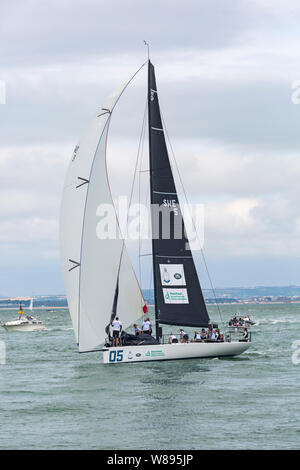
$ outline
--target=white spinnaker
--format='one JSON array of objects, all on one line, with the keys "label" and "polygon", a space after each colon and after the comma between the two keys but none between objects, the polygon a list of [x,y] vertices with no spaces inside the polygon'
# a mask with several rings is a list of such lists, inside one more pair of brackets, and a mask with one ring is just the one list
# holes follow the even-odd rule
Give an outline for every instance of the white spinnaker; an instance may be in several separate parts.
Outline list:
[{"label": "white spinnaker", "polygon": [[[103,111],[99,111],[92,121],[84,134],[75,148],[67,173],[64,186],[61,206],[60,219],[60,248],[62,269],[65,287],[67,295],[69,310],[74,330],[77,343],[78,341],[78,318],[79,268],[81,249],[82,226],[88,183],[84,183],[84,179],[88,181],[90,174],[93,159],[100,139],[109,116],[109,114]],[[102,116],[97,116],[103,112]]]},{"label": "white spinnaker", "polygon": [[[102,138],[96,154],[91,174],[85,212],[82,245],[82,253],[80,271],[79,337],[79,352],[90,351],[103,342],[106,336],[105,328],[109,323],[111,316],[117,280],[119,264],[124,242],[120,235],[118,223],[107,178],[106,165],[106,139]],[[124,247],[119,276],[119,294],[117,308],[117,313],[121,320],[124,328],[131,324],[142,315],[143,298],[126,250]],[[106,210],[110,210],[109,223],[109,235],[105,235],[100,229],[103,228],[103,214],[106,218]]]},{"label": "white spinnaker", "polygon": [[[99,220],[95,211],[102,203],[113,204],[108,182],[106,168],[106,141],[110,115],[107,109],[112,111],[120,96],[132,78],[119,91],[113,94],[102,109],[92,121],[89,127],[76,147],[66,177],[63,193],[60,218],[60,233],[61,259],[63,274],[69,309],[77,342],[81,351],[91,350],[104,341],[105,337],[105,326],[109,323],[117,276],[117,270],[123,243],[120,238],[112,240],[98,240],[96,233],[96,226]],[[118,312],[125,328],[141,315],[142,296],[131,264],[126,249],[124,249],[122,259],[119,282],[119,293]]]}]

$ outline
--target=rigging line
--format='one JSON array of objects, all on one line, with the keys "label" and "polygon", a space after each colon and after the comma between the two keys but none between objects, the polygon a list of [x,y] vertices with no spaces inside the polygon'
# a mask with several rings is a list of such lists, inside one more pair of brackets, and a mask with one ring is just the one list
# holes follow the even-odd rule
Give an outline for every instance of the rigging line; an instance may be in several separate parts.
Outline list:
[{"label": "rigging line", "polygon": [[131,206],[133,196],[134,188],[136,177],[138,164],[140,153],[141,145],[145,127],[146,120],[147,102],[146,102],[141,132],[139,142],[136,160],[134,172],[133,179],[131,187],[131,191],[130,196],[128,209],[126,223],[125,232],[123,238],[122,248],[120,256],[118,271],[117,279],[118,279],[123,255],[125,246],[125,242],[127,235],[129,216],[129,210]]},{"label": "rigging line", "polygon": [[[147,220],[149,220],[148,213],[147,211],[146,213],[142,219],[140,227],[140,234],[143,234],[145,223],[146,225]],[[140,265],[142,261],[141,258],[147,256],[152,256],[152,252],[150,253],[141,253],[143,245],[143,241],[141,238],[141,248],[139,254],[139,259]],[[146,195],[145,206],[147,209],[150,196],[150,191],[149,184],[147,184],[146,187]],[[147,234],[149,234],[149,226],[147,226]]]},{"label": "rigging line", "polygon": [[[144,151],[146,139],[147,121],[148,115],[147,111],[148,103],[148,95],[147,93],[146,100],[146,111],[145,109],[146,115],[145,124],[142,145],[142,152],[141,157],[139,174],[140,182],[141,184],[142,178],[141,172],[142,173],[143,173],[142,169],[145,151],[145,149]],[[142,213],[141,223],[139,228],[140,238],[144,232],[144,228],[148,219],[148,214],[146,210],[146,213]],[[146,196],[143,197],[143,200],[145,200],[145,206],[147,209],[150,195],[150,181],[148,177],[145,186],[146,192]],[[143,246],[143,238],[141,238],[140,241],[140,249],[142,252]],[[142,265],[141,266],[141,287],[142,285]],[[149,233],[149,229],[148,225],[146,226],[147,230],[147,236]],[[140,259],[140,263],[142,263],[142,261],[141,256]],[[140,196],[140,204],[142,198]],[[144,255],[140,254],[140,256]]]},{"label": "rigging line", "polygon": [[[142,221],[140,229],[140,233],[142,234],[144,229],[144,225],[145,225],[147,220],[149,220],[148,214],[147,212],[142,220]],[[150,190],[149,185],[147,185],[146,190],[146,200],[145,207],[148,207],[148,204],[150,196]],[[152,252],[150,253],[143,253],[145,254],[140,253],[139,258],[141,264],[141,258],[144,257],[148,256],[152,256]],[[149,226],[147,226],[147,234],[149,234]],[[142,248],[142,239],[141,241],[141,250]],[[148,302],[149,304],[149,300],[148,298]],[[152,267],[152,262],[151,265]],[[152,277],[152,272],[151,275]]]},{"label": "rigging line", "polygon": [[151,262],[150,275],[149,287],[148,294],[148,305],[150,304],[150,300],[152,300],[151,296],[151,292],[153,280],[153,265]]},{"label": "rigging line", "polygon": [[[146,192],[145,207],[148,207],[148,203],[150,195],[150,191],[149,184],[147,184],[146,188]],[[143,233],[143,229],[146,221],[148,218],[148,213],[145,213],[146,217],[143,218],[141,223],[140,232],[141,233]],[[141,255],[139,256],[143,256],[145,255]],[[142,246],[141,247],[142,249]]]},{"label": "rigging line", "polygon": [[[131,206],[132,201],[135,182],[140,153],[141,143],[143,134],[144,134],[145,125],[146,105],[145,108],[142,127],[136,160],[134,174],[131,189],[129,204],[127,212],[127,217],[126,222],[125,233],[122,242],[122,247],[119,262],[117,274],[116,288],[115,293],[115,298],[117,295],[115,310],[117,307],[118,298],[119,284],[119,280],[120,272],[122,261],[125,245],[125,241],[127,236],[128,225],[129,215],[129,210]],[[143,294],[141,297],[141,308],[143,305]],[[115,313],[116,312],[112,311],[111,322]],[[120,229],[120,233],[122,237],[122,234]],[[114,309],[114,303],[113,306]],[[140,261],[140,256],[139,259]],[[115,299],[114,302],[115,304]]]},{"label": "rigging line", "polygon": [[[141,181],[141,173],[148,172],[149,172],[149,168],[145,170],[141,170],[143,161],[144,153],[145,136],[146,130],[146,125],[145,127],[144,136],[143,140],[142,155],[140,163],[139,177]],[[148,204],[150,196],[150,181],[151,180],[147,179],[146,188],[145,207],[148,207]],[[146,213],[144,217],[142,219],[140,227],[140,234],[142,234],[146,223],[149,219],[148,217],[148,213]],[[140,259],[139,261],[141,266],[141,257],[148,256],[152,256],[152,252],[149,254],[141,254],[141,252],[140,253],[139,255]],[[150,300],[150,297],[146,300],[148,304]],[[141,241],[141,250],[142,252],[142,239]],[[152,276],[152,272],[150,269],[150,276]],[[146,228],[148,228],[147,233],[149,233],[149,227]],[[152,277],[150,277],[151,282],[152,281]],[[151,270],[152,268],[152,263],[151,265]]]},{"label": "rigging line", "polygon": [[[140,209],[139,211],[139,235],[138,252],[138,256],[139,276],[140,284],[142,287],[142,281],[141,262],[141,228],[140,230],[141,224],[141,218]],[[141,155],[140,162],[138,178],[138,202],[140,208],[140,201],[141,181],[141,176],[140,172],[141,166],[142,157]]]},{"label": "rigging line", "polygon": [[[222,322],[224,326],[224,321],[222,316],[220,307],[217,301],[217,299],[215,291],[210,274],[208,268],[204,254],[203,247],[202,249],[197,229],[194,223],[194,221],[192,217],[191,218],[193,225],[198,241],[200,248],[201,253],[204,264],[209,281],[218,310],[219,315]],[[169,136],[163,115],[161,113],[163,124],[167,138],[175,164],[176,168],[180,181],[184,195],[186,201],[189,207],[189,202],[187,196],[179,170],[179,169],[175,155]]]},{"label": "rigging line", "polygon": [[[142,288],[142,276],[141,257],[141,251],[142,247],[141,245],[142,241],[141,240],[141,232],[142,234],[141,227],[142,224],[141,219],[141,170],[143,161],[144,151],[145,134],[146,126],[146,120],[145,115],[144,113],[145,123],[142,129],[141,136],[142,143],[140,157],[138,176],[138,193],[139,215],[139,258],[138,256],[139,262],[139,273],[140,285]],[[146,109],[147,103],[146,101],[145,109],[145,113],[146,113]],[[142,298],[141,301],[142,303]]]},{"label": "rigging line", "polygon": [[[149,269],[150,274],[149,283],[148,295],[146,299],[146,304],[149,305],[152,299],[151,298],[151,291],[153,280],[153,265],[151,262],[150,271]],[[145,170],[141,170],[142,166],[142,162],[144,153],[144,143],[145,141],[146,125],[144,129],[144,134],[142,151],[142,155],[140,163],[139,176],[139,183],[141,178],[141,173],[148,172],[149,174],[150,170],[149,168]],[[148,180],[148,184],[146,186],[146,207],[147,207],[150,196],[150,180]],[[140,227],[140,233],[142,233],[142,230],[147,219],[148,218],[143,218],[142,223]],[[139,259],[141,264],[141,257],[144,256],[149,256],[149,254],[140,254]],[[145,111],[147,111],[148,97],[147,98],[146,103],[146,107]],[[148,52],[149,50],[149,46],[145,43],[148,47]],[[152,251],[150,255],[152,256]],[[140,192],[139,193],[139,198],[140,196]],[[147,120],[147,115],[146,118]],[[140,187],[139,190],[140,191]]]}]

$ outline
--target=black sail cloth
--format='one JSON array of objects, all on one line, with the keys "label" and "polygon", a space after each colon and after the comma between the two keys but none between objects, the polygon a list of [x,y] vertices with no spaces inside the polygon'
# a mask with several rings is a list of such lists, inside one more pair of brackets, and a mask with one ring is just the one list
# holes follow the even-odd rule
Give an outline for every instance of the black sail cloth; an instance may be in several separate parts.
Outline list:
[{"label": "black sail cloth", "polygon": [[156,320],[160,323],[174,325],[206,327],[210,322],[192,255],[185,232],[184,224],[171,168],[162,124],[157,91],[154,67],[149,60],[148,83],[148,107],[149,129],[150,175],[152,218],[152,242],[154,277]]}]

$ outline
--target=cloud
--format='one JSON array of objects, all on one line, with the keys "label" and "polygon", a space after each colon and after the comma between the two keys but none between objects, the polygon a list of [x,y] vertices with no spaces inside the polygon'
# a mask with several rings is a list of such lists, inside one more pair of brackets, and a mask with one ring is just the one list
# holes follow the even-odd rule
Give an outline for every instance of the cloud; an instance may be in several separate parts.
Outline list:
[{"label": "cloud", "polygon": [[145,55],[142,39],[148,40],[155,51],[163,50],[168,53],[172,49],[183,50],[195,45],[203,49],[224,48],[233,43],[239,35],[252,26],[254,18],[251,9],[242,7],[237,0],[221,4],[216,0],[212,0],[208,3],[191,0],[186,4],[175,3],[171,0],[154,0],[150,3],[133,0],[119,0],[112,3],[104,0],[83,1],[75,0],[53,0],[48,3],[29,0],[26,5],[22,2],[1,1],[1,28],[7,44],[3,59],[8,63],[15,63],[18,58],[22,63],[68,61],[79,57],[83,60],[87,55],[102,56],[109,56],[121,51],[125,56],[140,48],[140,55]]},{"label": "cloud", "polygon": [[61,148],[52,145],[38,146],[26,146],[2,147],[0,151],[0,171],[3,176],[0,191],[0,242],[2,267],[17,266],[26,261],[29,266],[40,263],[41,259],[55,257],[58,261],[58,218],[63,180],[72,145]]},{"label": "cloud", "polygon": [[[5,105],[0,105],[1,136],[0,159],[1,183],[0,230],[2,265],[17,265],[20,259],[36,267],[42,259],[58,261],[58,216],[64,176],[73,148],[92,116],[110,92],[137,69],[146,58],[145,39],[151,43],[151,56],[155,64],[161,106],[189,201],[205,204],[205,246],[210,256],[245,257],[273,257],[298,256],[300,216],[297,204],[299,197],[299,137],[300,107],[292,104],[292,81],[299,79],[299,6],[297,2],[243,0],[201,2],[194,0],[181,4],[170,0],[147,3],[133,0],[111,2],[91,0],[81,1],[54,0],[50,2],[11,2],[3,0],[0,5],[0,27],[5,49],[2,54],[0,79],[6,82],[7,100]],[[136,79],[118,106],[112,120],[108,148],[113,191],[129,194],[145,104],[146,68]],[[146,199],[147,183],[142,179],[142,196]]]}]

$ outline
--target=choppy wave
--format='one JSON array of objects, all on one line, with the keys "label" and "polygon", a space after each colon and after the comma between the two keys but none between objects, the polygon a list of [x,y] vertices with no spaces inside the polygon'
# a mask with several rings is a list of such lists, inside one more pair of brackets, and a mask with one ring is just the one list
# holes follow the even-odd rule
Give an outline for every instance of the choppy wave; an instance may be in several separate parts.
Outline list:
[{"label": "choppy wave", "polygon": [[125,448],[198,449],[219,448],[260,449],[299,448],[299,434],[295,428],[295,418],[300,365],[293,364],[291,359],[293,338],[298,339],[299,310],[283,305],[259,306],[250,310],[257,324],[253,327],[252,345],[243,355],[233,358],[227,358],[133,364],[118,366],[103,365],[101,353],[78,355],[69,315],[61,312],[53,317],[40,315],[46,322],[47,329],[37,334],[9,334],[4,331],[0,339],[5,341],[7,355],[6,364],[0,366],[1,377],[0,384],[1,401],[0,422],[6,422],[5,426],[0,427],[0,448],[32,448],[90,449]]}]

